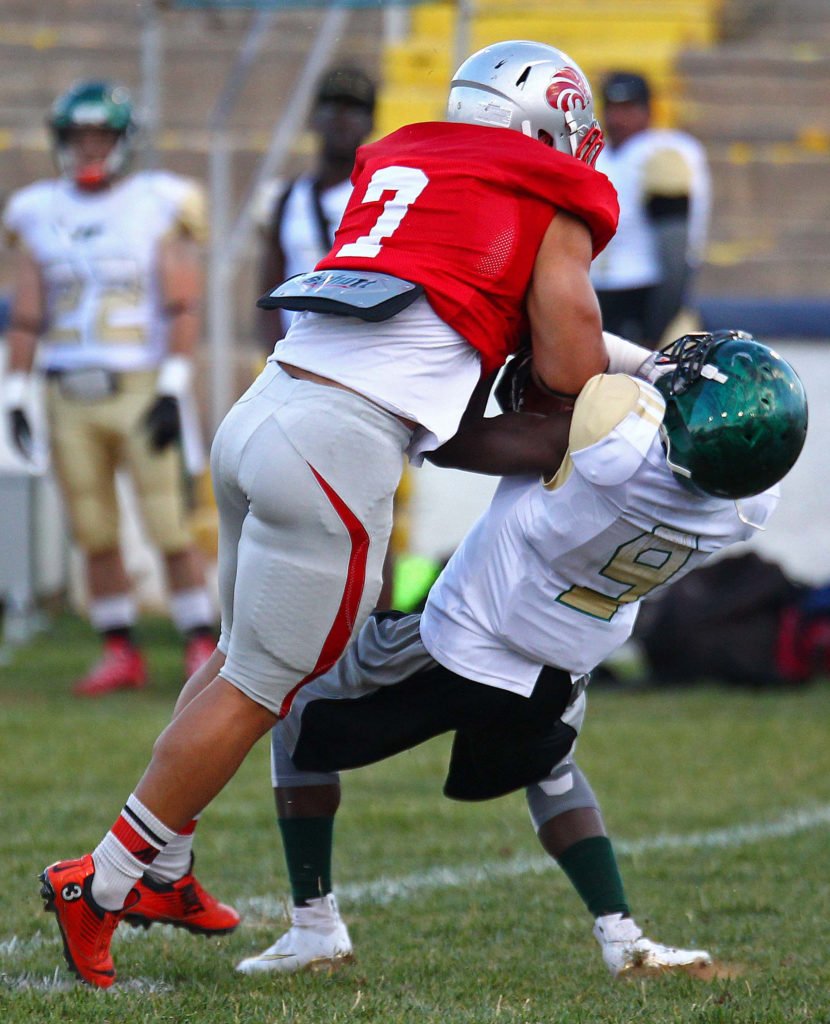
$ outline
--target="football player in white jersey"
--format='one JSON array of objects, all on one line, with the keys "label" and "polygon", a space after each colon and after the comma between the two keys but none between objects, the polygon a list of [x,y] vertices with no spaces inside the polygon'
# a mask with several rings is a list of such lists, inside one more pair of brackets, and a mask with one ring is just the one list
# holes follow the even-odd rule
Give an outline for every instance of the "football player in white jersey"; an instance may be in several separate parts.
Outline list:
[{"label": "football player in white jersey", "polygon": [[[165,557],[173,621],[185,640],[185,673],[189,677],[215,650],[213,607],[205,583],[202,561],[188,528],[182,464],[181,425],[187,418],[193,350],[200,333],[201,269],[200,249],[206,230],[203,196],[196,183],[165,171],[126,173],[136,126],[127,90],[105,82],[79,82],[57,100],[48,119],[61,177],[37,182],[11,195],[2,221],[17,250],[16,286],[8,335],[10,369],[2,391],[6,423],[23,458],[31,453],[32,433],[25,409],[33,372],[44,371],[52,451],[73,533],[86,558],[90,619],[103,638],[103,659],[74,687],[77,694],[92,696],[145,685],[145,663],[133,637],[136,609],[120,551],[115,472],[122,465],[131,473],[147,532]],[[240,917],[204,891],[192,874],[189,857],[145,876],[144,920],[164,920],[203,933],[223,933],[236,927]]]},{"label": "football player in white jersey", "polygon": [[[594,932],[612,974],[702,969],[712,962],[707,951],[670,948],[646,938],[632,917],[596,798],[572,756],[585,711],[585,689],[591,670],[630,635],[641,599],[698,566],[711,553],[750,536],[765,523],[777,503],[777,482],[795,462],[806,434],[806,401],[801,383],[785,360],[747,335],[727,331],[685,337],[647,362],[643,370],[656,382],[621,374],[596,376],[582,389],[571,418],[539,418],[530,432],[515,436],[531,465],[548,466],[545,475],[506,478],[433,587],[422,615],[376,614],[335,668],[304,688],[273,734],[273,777],[295,907],[291,927],[272,947],[239,963],[241,973],[284,972],[339,964],[352,958],[351,941],[331,890],[331,828],[340,797],[338,771],[382,759],[448,730],[456,731],[444,793],[458,799],[481,800],[525,787],[532,820],[542,846],[563,868],[594,918]],[[464,465],[464,448],[475,454],[467,469],[505,461],[504,425],[494,419],[472,422],[439,454],[447,463]]]},{"label": "football player in white jersey", "polygon": [[[15,445],[25,457],[33,441],[26,413],[26,397],[35,369],[45,372],[51,447],[73,535],[85,554],[91,623],[103,638],[103,658],[75,687],[76,694],[93,696],[146,684],[146,664],[133,636],[136,608],[120,549],[115,477],[117,467],[126,466],[132,478],[146,529],[165,559],[173,620],[185,640],[185,678],[209,657],[215,647],[213,611],[200,556],[189,530],[183,479],[181,434],[182,411],[192,413],[190,383],[193,351],[200,333],[201,274],[199,249],[207,231],[203,195],[196,182],[162,171],[127,172],[136,125],[127,89],[101,81],[79,82],[56,100],[48,121],[61,177],[37,182],[12,194],[2,218],[6,234],[16,249],[16,285],[8,334],[9,370],[2,399]],[[200,440],[184,433],[191,469],[200,470]]]},{"label": "football player in white jersey", "polygon": [[[313,269],[331,248],[335,233],[352,192],[351,176],[357,149],[372,132],[375,103],[375,87],[371,79],[357,66],[332,67],[318,82],[310,124],[319,148],[315,168],[292,179],[272,182],[263,190],[261,226],[263,243],[260,273],[261,291],[268,291],[292,276]],[[284,334],[291,322],[291,314],[284,310],[272,311],[262,310],[261,314],[262,346],[269,355],[276,339]]]},{"label": "football player in white jersey", "polygon": [[711,200],[711,181],[703,145],[687,132],[653,127],[649,82],[638,74],[622,71],[609,74],[603,82],[603,124],[608,143],[598,159],[597,168],[607,175],[616,188],[621,208],[617,234],[592,267],[592,280],[600,301],[605,329],[653,348],[697,325],[688,305],[696,273],[704,259]]}]

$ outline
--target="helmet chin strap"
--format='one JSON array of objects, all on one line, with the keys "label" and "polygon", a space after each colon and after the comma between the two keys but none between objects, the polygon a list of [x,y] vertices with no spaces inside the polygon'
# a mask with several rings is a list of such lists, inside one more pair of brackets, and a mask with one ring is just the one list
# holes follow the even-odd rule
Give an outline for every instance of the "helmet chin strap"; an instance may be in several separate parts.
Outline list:
[{"label": "helmet chin strap", "polygon": [[734,499],[734,503],[736,508],[736,512],[741,522],[754,529],[762,532],[766,530],[765,526],[757,524],[753,522],[743,514],[740,503],[742,499]]},{"label": "helmet chin strap", "polygon": [[686,468],[673,461],[671,454],[671,443],[669,435],[664,424],[662,422],[659,429],[662,442],[664,447],[666,462],[670,469],[673,473],[686,479],[691,481],[692,473]]}]

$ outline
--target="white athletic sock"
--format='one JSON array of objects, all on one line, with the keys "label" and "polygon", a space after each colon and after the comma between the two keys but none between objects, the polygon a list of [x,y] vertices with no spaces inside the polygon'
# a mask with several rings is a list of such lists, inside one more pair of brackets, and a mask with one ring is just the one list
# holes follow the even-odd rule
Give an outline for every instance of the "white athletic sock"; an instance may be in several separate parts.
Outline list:
[{"label": "white athletic sock", "polygon": [[127,897],[134,884],[167,844],[176,837],[176,833],[167,827],[132,794],[129,798],[121,814],[92,855],[95,871],[91,888],[92,897],[104,909],[117,910],[123,907]]},{"label": "white athletic sock", "polygon": [[170,607],[172,620],[179,633],[185,635],[195,628],[211,627],[215,620],[215,615],[207,589],[202,586],[185,590],[173,591],[170,595]]},{"label": "white athletic sock", "polygon": [[128,593],[92,599],[89,604],[89,614],[91,623],[96,632],[101,633],[114,629],[130,628],[135,625],[137,618],[136,606],[133,597]]},{"label": "white athletic sock", "polygon": [[163,882],[173,882],[177,881],[190,871],[192,859],[192,849],[195,829],[198,821],[198,814],[182,832],[175,835],[160,852],[147,869],[147,873],[157,880]]}]

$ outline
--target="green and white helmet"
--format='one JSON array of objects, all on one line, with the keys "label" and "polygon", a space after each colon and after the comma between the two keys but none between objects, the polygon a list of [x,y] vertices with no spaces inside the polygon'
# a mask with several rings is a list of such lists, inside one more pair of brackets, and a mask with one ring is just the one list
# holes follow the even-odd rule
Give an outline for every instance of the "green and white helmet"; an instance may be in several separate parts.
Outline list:
[{"label": "green and white helmet", "polygon": [[743,331],[726,330],[686,335],[666,346],[656,358],[655,369],[665,364],[667,370],[654,381],[667,403],[662,429],[670,469],[703,492],[720,497],[736,499],[760,493],[779,481],[796,462],[805,441],[807,426],[807,403],[803,385],[793,368],[779,354]]},{"label": "green and white helmet", "polygon": [[[49,114],[47,122],[52,138],[56,161],[60,172],[82,188],[97,189],[125,170],[132,156],[137,124],[129,92],[123,85],[101,80],[84,80],[76,83],[56,99]],[[70,142],[72,131],[84,128],[98,128],[112,131],[115,135],[114,146],[103,160],[83,166],[79,164]]]}]

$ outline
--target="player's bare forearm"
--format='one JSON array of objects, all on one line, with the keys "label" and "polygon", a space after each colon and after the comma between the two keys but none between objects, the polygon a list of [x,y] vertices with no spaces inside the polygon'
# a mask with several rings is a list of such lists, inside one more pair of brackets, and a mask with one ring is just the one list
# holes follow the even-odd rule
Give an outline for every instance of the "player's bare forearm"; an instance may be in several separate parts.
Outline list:
[{"label": "player's bare forearm", "polygon": [[490,376],[480,379],[472,393],[460,422],[461,427],[469,423],[476,423],[484,418],[489,398],[499,371],[495,371]]},{"label": "player's bare forearm", "polygon": [[570,423],[570,411],[544,417],[528,413],[506,413],[495,417],[465,420],[456,435],[439,448],[426,456],[430,462],[443,467],[454,468],[491,475],[553,474],[566,454]]},{"label": "player's bare forearm", "polygon": [[38,337],[42,329],[45,316],[44,290],[39,266],[31,255],[23,249],[16,253],[14,292],[6,338],[8,349],[8,371],[29,373],[33,366]]},{"label": "player's bare forearm", "polygon": [[607,357],[602,337],[602,324],[598,301],[590,281],[592,246],[590,232],[581,220],[560,210],[553,218],[540,247],[527,299],[527,309],[531,325],[534,377],[541,388],[575,396],[590,377],[607,369]]},{"label": "player's bare forearm", "polygon": [[8,372],[17,372],[30,373],[33,367],[38,333],[29,329],[13,326],[8,329],[7,335],[8,357]]},{"label": "player's bare forearm", "polygon": [[202,335],[202,318],[199,309],[184,308],[170,311],[167,322],[167,350],[169,355],[178,355],[189,357],[193,355]]},{"label": "player's bare forearm", "polygon": [[167,319],[167,353],[186,356],[192,355],[202,335],[202,300],[204,288],[204,278],[201,247],[191,236],[181,235],[165,240],[159,250],[159,272],[162,298]]}]

